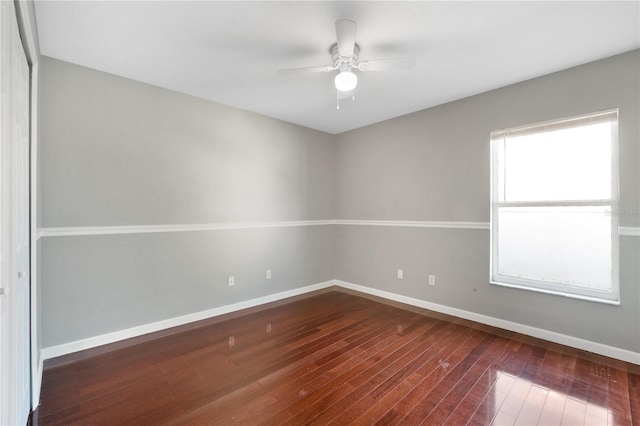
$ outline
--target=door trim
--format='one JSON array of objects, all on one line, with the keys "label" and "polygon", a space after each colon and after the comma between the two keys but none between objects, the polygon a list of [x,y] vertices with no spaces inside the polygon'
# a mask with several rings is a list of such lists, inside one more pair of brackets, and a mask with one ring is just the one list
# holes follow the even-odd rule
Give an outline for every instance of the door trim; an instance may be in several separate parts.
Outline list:
[{"label": "door trim", "polygon": [[29,185],[30,195],[30,303],[31,357],[30,361],[31,369],[31,409],[35,410],[39,403],[40,392],[43,370],[43,361],[39,344],[38,311],[38,287],[37,262],[38,256],[36,231],[38,227],[38,162],[38,108],[40,51],[36,25],[35,8],[33,1],[15,1],[16,16],[23,47],[30,69],[30,104],[29,108],[30,116],[30,180]]}]

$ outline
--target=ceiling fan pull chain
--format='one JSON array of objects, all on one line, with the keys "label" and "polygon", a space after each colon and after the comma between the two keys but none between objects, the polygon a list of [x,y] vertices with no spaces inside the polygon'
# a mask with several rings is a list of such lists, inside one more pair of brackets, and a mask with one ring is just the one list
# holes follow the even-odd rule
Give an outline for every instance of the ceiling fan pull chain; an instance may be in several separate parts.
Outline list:
[{"label": "ceiling fan pull chain", "polygon": [[337,105],[336,109],[338,110],[340,109],[339,102],[340,98],[339,97],[339,92],[340,91],[336,90],[336,97]]},{"label": "ceiling fan pull chain", "polygon": [[356,98],[355,95],[356,89],[354,87],[352,94],[352,99],[354,102]]}]

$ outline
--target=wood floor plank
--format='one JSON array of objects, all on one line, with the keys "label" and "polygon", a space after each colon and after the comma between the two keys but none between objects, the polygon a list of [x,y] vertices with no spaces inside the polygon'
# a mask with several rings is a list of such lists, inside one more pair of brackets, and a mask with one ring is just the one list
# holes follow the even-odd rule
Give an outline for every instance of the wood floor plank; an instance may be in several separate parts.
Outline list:
[{"label": "wood floor plank", "polygon": [[[631,411],[631,418],[636,420],[638,425],[640,425],[640,375],[629,372],[627,374],[627,378],[629,389],[629,396]],[[604,406],[603,403],[599,405]]]},{"label": "wood floor plank", "polygon": [[627,425],[640,424],[640,367],[438,313],[378,301],[339,291],[333,291],[282,303],[210,323],[203,322],[129,344],[123,343],[91,351],[92,356],[78,354],[54,361],[44,371],[40,408],[30,417],[33,425],[176,425],[187,426],[241,424],[290,425],[446,424],[450,425],[529,424],[553,425],[568,424]]},{"label": "wood floor plank", "polygon": [[413,373],[426,362],[434,357],[439,352],[438,348],[448,340],[451,340],[453,327],[443,326],[436,326],[429,330],[429,336],[422,342],[402,357],[396,360],[389,358],[390,365],[377,372],[373,371],[371,377],[365,382],[357,387],[357,391],[350,394],[328,409],[318,415],[310,424],[325,424],[331,420],[342,416],[348,412],[350,417],[356,416],[370,408],[356,403],[361,399],[367,397],[376,401],[402,381]]},{"label": "wood floor plank", "polygon": [[344,357],[339,364],[331,362],[331,366],[327,365],[323,368],[316,368],[315,371],[306,375],[299,381],[291,383],[285,380],[279,382],[277,387],[269,392],[276,397],[279,402],[273,408],[277,410],[282,410],[289,406],[300,399],[322,388],[328,389],[342,382],[342,377],[354,368],[360,368],[361,364],[375,354],[389,345],[398,340],[397,336],[393,335],[380,341],[368,351],[358,350],[356,355],[351,357]]},{"label": "wood floor plank", "polygon": [[510,349],[508,345],[509,341],[503,338],[497,338],[492,341],[486,351],[480,354],[475,363],[462,372],[462,377],[453,385],[449,386],[445,383],[440,383],[441,392],[448,392],[435,405],[433,409],[429,414],[422,422],[422,424],[444,424],[456,410],[460,403],[467,398],[467,394],[472,390],[476,383],[484,374],[487,368],[496,368],[501,361],[510,353]]},{"label": "wood floor plank", "polygon": [[[353,380],[364,380],[378,369],[390,362],[394,358],[388,358],[400,349],[409,345],[435,325],[434,321],[423,318],[412,324],[400,333],[404,333],[403,338],[391,343],[376,353],[330,381],[323,387],[303,396],[293,404],[288,407],[287,412],[295,413],[296,416],[305,417],[307,414],[300,414],[304,411],[311,412],[316,404],[321,405],[323,398],[327,398],[330,393],[339,388],[344,383]],[[275,423],[278,423],[279,415],[274,416]]]},{"label": "wood floor plank", "polygon": [[[340,368],[355,365],[385,347],[389,344],[399,339],[392,328],[380,322],[374,330],[349,343],[334,350],[310,363],[306,363],[297,376],[279,377],[279,383],[277,383],[289,391],[296,389],[300,386],[305,386],[310,382],[318,383],[322,376],[326,376],[327,380],[331,379],[341,373]],[[275,374],[258,380],[263,385],[268,385],[268,380],[272,381],[276,378]],[[284,399],[284,395],[276,389],[272,393],[280,400]],[[302,393],[308,393],[307,390]]]},{"label": "wood floor plank", "polygon": [[521,342],[513,340],[508,340],[502,355],[498,355],[485,370],[473,386],[452,412],[444,424],[456,425],[459,418],[467,419],[471,419],[473,414],[494,387],[499,377],[502,365],[507,358],[517,351],[521,344]]},{"label": "wood floor plank", "polygon": [[432,391],[468,354],[473,347],[481,342],[487,335],[483,332],[477,333],[473,332],[468,338],[452,351],[439,358],[436,366],[429,366],[430,371],[420,383],[420,384],[410,391],[403,400],[402,400],[395,406],[395,410],[403,415],[405,419],[403,422],[408,423],[409,419],[406,419],[410,414],[423,399],[425,395]]},{"label": "wood floor plank", "polygon": [[[501,366],[500,370],[491,390],[485,397],[469,421],[475,424],[490,424],[499,413],[512,388],[516,382],[519,374],[525,366],[535,347],[530,344],[526,343],[520,346],[517,351],[510,355]],[[503,415],[503,418],[509,417]]]},{"label": "wood floor plank", "polygon": [[[288,375],[274,374],[257,381],[263,386],[264,392],[268,392],[276,399],[269,409],[273,411],[284,410],[284,416],[288,418],[292,414],[286,409],[291,402],[295,401],[295,398],[308,393],[321,387],[323,383],[331,379],[331,373],[336,374],[340,367],[349,365],[362,359],[357,356],[367,353],[360,346],[367,343],[371,340],[383,340],[390,336],[390,330],[388,326],[386,331],[377,329],[373,331],[367,330],[365,334],[354,334],[355,339],[347,339],[351,341],[348,345],[337,348],[314,362],[308,362]],[[382,324],[378,321],[371,321],[371,325]],[[245,409],[252,409],[252,400]]]},{"label": "wood floor plank", "polygon": [[478,359],[487,349],[496,337],[492,335],[483,335],[478,334],[476,338],[480,341],[473,341],[472,349],[465,354],[465,356],[460,359],[452,357],[447,360],[450,369],[440,382],[435,384],[430,391],[426,393],[420,402],[408,413],[403,422],[407,424],[419,424],[428,417],[432,411],[457,384],[468,370],[475,364]]},{"label": "wood floor plank", "polygon": [[370,392],[369,396],[377,402],[361,411],[361,406],[354,405],[346,410],[349,415],[361,415],[369,410],[383,414],[402,400],[433,371],[442,367],[442,359],[447,357],[449,353],[464,344],[474,334],[471,330],[455,326],[450,333],[447,327],[442,330],[445,335],[413,361],[400,369],[394,374]]}]

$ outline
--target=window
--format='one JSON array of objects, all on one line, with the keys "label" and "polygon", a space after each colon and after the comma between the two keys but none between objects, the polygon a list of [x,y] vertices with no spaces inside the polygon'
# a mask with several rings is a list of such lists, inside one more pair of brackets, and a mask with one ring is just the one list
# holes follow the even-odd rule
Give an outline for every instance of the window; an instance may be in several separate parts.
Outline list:
[{"label": "window", "polygon": [[491,256],[491,283],[593,300],[615,303],[619,300],[617,266],[618,241],[617,214],[617,133],[618,111],[614,110],[584,116],[499,131],[491,132],[492,166]]}]

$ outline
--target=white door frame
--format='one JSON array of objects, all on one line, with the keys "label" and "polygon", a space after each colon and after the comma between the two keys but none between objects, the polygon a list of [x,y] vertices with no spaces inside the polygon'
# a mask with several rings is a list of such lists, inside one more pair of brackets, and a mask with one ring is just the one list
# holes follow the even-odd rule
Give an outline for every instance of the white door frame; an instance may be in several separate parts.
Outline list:
[{"label": "white door frame", "polygon": [[18,13],[13,1],[0,2],[0,38],[3,62],[0,74],[2,82],[1,129],[0,183],[2,203],[0,218],[2,237],[1,287],[3,292],[0,298],[2,320],[0,332],[0,362],[3,377],[0,389],[0,423],[15,424],[26,424],[32,403],[30,314],[31,288],[30,272],[31,268],[30,255],[31,233],[30,191],[31,109],[31,74],[26,52],[20,35]]},{"label": "white door frame", "polygon": [[18,25],[23,45],[31,71],[30,89],[30,202],[31,262],[30,266],[31,342],[31,407],[34,411],[39,404],[43,367],[43,360],[40,354],[39,339],[38,302],[38,254],[39,226],[38,213],[39,209],[38,200],[38,108],[40,52],[36,26],[35,7],[32,0],[26,1],[15,1]]}]

